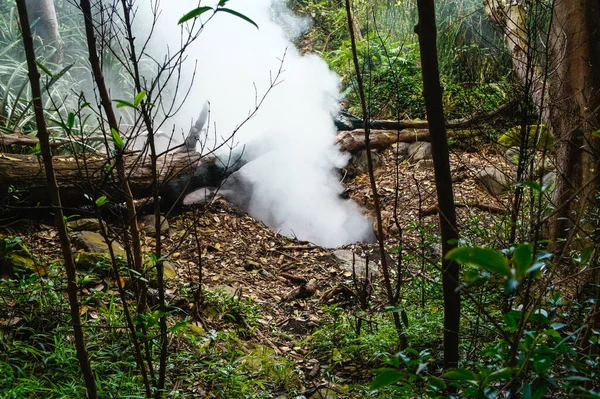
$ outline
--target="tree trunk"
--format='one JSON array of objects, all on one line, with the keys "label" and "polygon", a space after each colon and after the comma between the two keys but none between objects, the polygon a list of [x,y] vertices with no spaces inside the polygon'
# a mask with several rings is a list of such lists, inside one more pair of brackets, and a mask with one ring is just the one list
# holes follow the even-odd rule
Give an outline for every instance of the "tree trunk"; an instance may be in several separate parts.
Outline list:
[{"label": "tree trunk", "polygon": [[[389,267],[387,262],[382,223],[382,215],[374,172],[373,162],[370,144],[370,129],[369,122],[370,118],[367,107],[364,87],[362,77],[362,73],[360,68],[354,31],[355,31],[350,0],[345,0],[346,12],[348,23],[348,28],[351,41],[352,55],[355,70],[363,117],[364,139],[366,150],[369,178],[375,211],[377,230],[377,235],[379,250],[381,257],[381,266],[383,277],[383,282],[387,296],[389,306],[396,307],[399,300],[399,290],[395,291],[393,290]],[[399,338],[401,350],[407,348],[407,341],[400,318],[399,312],[395,311],[392,315]],[[395,282],[399,285],[401,281]]]},{"label": "tree trunk", "polygon": [[35,60],[34,47],[25,0],[17,0],[17,4],[27,62],[29,77],[39,141],[43,159],[46,182],[52,205],[64,260],[64,265],[67,277],[67,290],[70,308],[71,320],[78,359],[87,389],[88,398],[96,399],[98,395],[95,377],[89,359],[80,314],[76,269],[62,208],[58,184],[54,172],[48,132],[45,124],[41,87],[39,81],[40,77]]},{"label": "tree trunk", "polygon": [[419,0],[417,4],[419,17],[419,23],[416,28],[419,38],[424,94],[430,133],[439,211],[439,215],[442,246],[442,278],[444,298],[444,369],[458,368],[459,356],[460,294],[458,290],[459,286],[459,266],[456,262],[446,259],[446,254],[457,245],[458,235],[454,199],[450,169],[449,156],[442,99],[442,90],[439,77],[439,71],[437,55],[437,35],[434,0]]},{"label": "tree trunk", "polygon": [[595,202],[600,181],[598,177],[598,164],[600,151],[599,140],[593,138],[592,133],[600,128],[599,110],[600,104],[600,18],[600,3],[596,0],[560,0],[555,2],[552,36],[553,47],[561,57],[555,73],[550,76],[550,119],[555,138],[557,166],[557,179],[555,191],[555,200],[558,211],[557,216],[551,226],[551,237],[555,243],[562,238],[577,224],[582,211]]},{"label": "tree trunk", "polygon": [[44,44],[53,46],[56,50],[51,61],[58,63],[62,61],[64,46],[62,39],[59,33],[57,16],[53,0],[26,0],[26,3],[30,20],[34,22],[34,31],[42,40]]},{"label": "tree trunk", "polygon": [[550,41],[547,57],[550,64],[547,71],[533,64],[531,44],[532,38],[526,24],[525,5],[533,5],[533,1],[507,3],[501,0],[485,0],[486,12],[491,20],[504,28],[507,46],[513,58],[513,67],[515,74],[529,90],[529,94],[542,120],[551,130],[554,136],[556,155],[557,176],[554,194],[554,205],[557,211],[551,221],[550,240],[560,249],[560,243],[570,233],[579,232],[574,227],[579,224],[581,214],[588,205],[595,202],[600,182],[598,171],[600,140],[593,138],[592,133],[600,128],[600,29],[600,5],[597,0],[557,0],[553,1]]}]

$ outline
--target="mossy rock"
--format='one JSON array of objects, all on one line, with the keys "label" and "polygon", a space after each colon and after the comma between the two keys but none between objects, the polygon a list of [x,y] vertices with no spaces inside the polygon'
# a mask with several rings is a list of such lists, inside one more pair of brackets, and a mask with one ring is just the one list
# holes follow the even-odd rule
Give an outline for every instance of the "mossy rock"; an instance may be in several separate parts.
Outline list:
[{"label": "mossy rock", "polygon": [[87,218],[80,219],[74,220],[67,222],[68,228],[73,231],[88,231],[99,232],[101,229],[100,223],[97,219]]},{"label": "mossy rock", "polygon": [[103,253],[87,252],[77,252],[75,255],[75,262],[77,269],[90,272],[93,272],[99,275],[106,276],[111,275],[112,270],[112,266],[110,258],[107,254]]},{"label": "mossy rock", "polygon": [[0,274],[8,274],[13,273],[15,269],[28,270],[40,275],[47,275],[47,268],[39,262],[30,252],[25,243],[23,243],[20,237],[13,237],[0,235]]},{"label": "mossy rock", "polygon": [[[102,235],[98,233],[89,231],[81,231],[72,235],[73,241],[86,252],[109,254],[109,248]],[[122,246],[117,242],[112,242],[112,246],[115,256],[120,256],[126,259],[126,253]]]},{"label": "mossy rock", "polygon": [[[554,140],[549,128],[543,124],[537,125],[528,125],[526,130],[528,135],[527,141],[528,145],[537,149],[554,149]],[[500,136],[498,142],[504,146],[509,147],[519,147],[521,143],[521,125],[518,125],[510,129]],[[537,142],[533,141],[537,138]]]}]

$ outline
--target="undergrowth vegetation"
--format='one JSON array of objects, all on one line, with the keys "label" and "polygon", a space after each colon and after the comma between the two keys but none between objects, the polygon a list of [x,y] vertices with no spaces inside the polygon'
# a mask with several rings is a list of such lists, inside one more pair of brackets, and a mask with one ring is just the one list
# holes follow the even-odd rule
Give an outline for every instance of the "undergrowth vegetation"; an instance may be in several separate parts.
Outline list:
[{"label": "undergrowth vegetation", "polygon": [[[204,244],[189,231],[172,234],[193,248],[188,259],[191,271],[164,284],[159,268],[180,255],[180,243],[168,255],[151,253],[149,234],[143,244],[145,262],[139,271],[121,257],[92,257],[92,265],[78,270],[77,283],[86,342],[101,398],[147,398],[141,368],[157,381],[162,342],[166,342],[166,384],[157,397],[182,398],[423,398],[600,398],[600,343],[598,202],[577,217],[578,224],[572,240],[549,241],[550,220],[558,211],[551,201],[554,185],[547,176],[547,163],[553,164],[549,135],[522,84],[518,84],[502,33],[488,18],[479,0],[437,2],[439,57],[445,117],[454,121],[489,113],[514,103],[501,119],[464,127],[450,135],[449,142],[456,159],[456,184],[472,178],[489,166],[516,176],[494,197],[503,207],[481,205],[476,214],[472,198],[456,200],[465,212],[459,213],[460,239],[446,257],[461,264],[459,288],[461,294],[460,367],[444,369],[444,300],[439,223],[426,218],[425,201],[439,214],[432,190],[422,199],[417,164],[400,170],[401,159],[396,158],[376,177],[393,176],[397,186],[380,190],[396,197],[386,203],[395,230],[386,239],[396,306],[390,306],[380,275],[361,276],[355,269],[343,272],[347,279],[336,288],[336,296],[314,301],[315,320],[305,320],[306,303],[291,303],[315,294],[306,278],[281,275],[276,282],[292,280],[297,297],[275,292],[266,300],[256,302],[252,294],[221,286],[220,275],[203,276],[203,260],[223,251],[220,244]],[[0,240],[0,398],[73,398],[86,396],[86,387],[77,359],[63,263],[30,253],[25,238],[8,225]],[[416,23],[416,0],[376,1],[358,0],[352,17],[358,29],[357,54],[367,95],[367,118],[396,121],[425,120],[426,116],[418,41],[413,31]],[[86,117],[95,94],[79,14],[65,1],[57,1],[61,34],[69,49],[61,63],[51,62],[53,50],[37,39],[46,115],[53,140],[66,144],[54,149],[57,154],[118,153],[125,145],[117,131],[104,142],[88,140],[95,132],[102,112],[95,109]],[[296,42],[304,52],[317,52],[340,77],[343,109],[358,116],[362,111],[345,10],[338,1],[292,0],[290,6],[313,24]],[[0,0],[0,132],[35,135],[36,128],[19,25],[12,2]],[[304,263],[309,256],[284,251],[297,247],[315,249],[296,242],[288,248],[269,244],[268,254],[255,261],[236,253],[238,265],[254,278],[276,278],[265,269]],[[111,51],[105,42],[99,47],[114,99],[125,98],[137,89],[122,55]],[[120,100],[119,119],[128,123],[140,123],[142,109],[155,109],[140,90],[131,104]],[[417,202],[401,198],[398,180],[401,173],[410,174],[419,190]],[[105,226],[106,196],[89,197],[89,212]],[[289,317],[276,322],[262,313],[269,306],[285,309]],[[12,153],[40,155],[40,146],[11,146]],[[19,193],[9,189],[10,196],[0,202],[8,208],[20,203]],[[121,219],[110,233],[131,239]],[[304,323],[300,333],[280,327],[290,320]],[[115,167],[112,157],[104,166],[108,177]],[[191,228],[204,227],[210,237],[218,234],[199,222]],[[320,273],[336,274],[315,261]],[[366,179],[351,181],[359,192]],[[478,157],[476,167],[462,160]],[[410,221],[401,218],[411,205]],[[535,41],[545,45],[540,32]]]}]

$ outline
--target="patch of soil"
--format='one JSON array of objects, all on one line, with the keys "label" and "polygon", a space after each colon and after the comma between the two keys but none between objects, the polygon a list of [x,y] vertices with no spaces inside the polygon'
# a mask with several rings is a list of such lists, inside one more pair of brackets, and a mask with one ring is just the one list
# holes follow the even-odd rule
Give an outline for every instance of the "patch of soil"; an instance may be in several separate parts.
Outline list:
[{"label": "patch of soil", "polygon": [[[190,210],[169,219],[170,234],[163,236],[163,253],[175,270],[176,276],[167,281],[169,298],[176,299],[177,304],[191,315],[202,318],[192,298],[186,297],[180,293],[183,282],[194,287],[199,282],[201,266],[204,289],[224,289],[243,298],[251,298],[260,308],[257,328],[246,338],[250,341],[269,345],[278,353],[283,354],[296,361],[302,377],[303,390],[320,385],[320,371],[315,372],[315,364],[327,364],[331,359],[315,359],[307,347],[302,347],[306,337],[321,323],[326,323],[322,303],[340,302],[348,306],[356,302],[353,293],[354,282],[351,273],[342,269],[332,255],[333,249],[324,248],[279,235],[258,221],[234,208],[224,200],[218,198],[207,208]],[[422,211],[436,203],[433,167],[410,164],[406,161],[396,163],[393,152],[389,149],[382,153],[382,166],[375,171],[381,204],[386,248],[394,248],[402,244],[403,253],[423,250],[423,231],[435,237],[438,215],[423,216]],[[500,156],[489,151],[482,152],[453,154],[451,158],[453,175],[463,177],[455,186],[455,200],[468,206],[458,209],[459,224],[472,223],[475,219],[481,228],[486,228],[497,216],[467,205],[474,202],[501,208],[507,199],[497,199],[484,192],[472,178],[479,169],[490,164],[504,164]],[[11,225],[9,233],[25,235],[31,251],[50,262],[61,258],[56,230],[52,227],[44,225],[25,225]],[[373,200],[367,175],[363,174],[344,182],[351,197],[372,214]],[[375,243],[356,243],[344,247],[379,264],[381,256]],[[144,236],[144,251],[152,251],[154,237]],[[393,275],[397,255],[391,252],[387,254]],[[433,243],[427,256],[439,258],[440,252]],[[374,307],[382,307],[385,295],[376,295]],[[363,379],[365,370],[356,370],[356,381]],[[380,289],[375,281],[376,292]]]}]

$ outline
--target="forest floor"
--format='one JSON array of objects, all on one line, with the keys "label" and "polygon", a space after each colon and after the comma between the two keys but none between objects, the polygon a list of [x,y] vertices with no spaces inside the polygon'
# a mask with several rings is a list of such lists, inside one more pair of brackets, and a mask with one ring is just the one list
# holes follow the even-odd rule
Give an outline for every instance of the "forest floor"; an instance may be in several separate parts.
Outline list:
[{"label": "forest floor", "polygon": [[[368,309],[359,309],[356,292],[361,280],[353,275],[352,268],[344,267],[333,253],[335,249],[321,247],[279,235],[258,221],[232,207],[223,199],[217,198],[207,209],[190,210],[169,218],[170,232],[162,237],[170,267],[165,296],[174,310],[171,321],[186,320],[187,326],[175,334],[170,342],[169,376],[171,396],[219,398],[268,397],[357,398],[366,395],[372,369],[382,364],[385,353],[393,354],[397,347],[396,334],[381,321],[390,319],[381,285],[379,254],[375,243],[358,243],[342,247],[355,253],[358,259],[368,257],[373,275]],[[442,249],[436,237],[437,213],[423,211],[435,206],[436,198],[432,164],[396,163],[392,148],[382,152],[381,162],[375,171],[383,214],[383,226],[393,278],[399,269],[403,275],[403,304],[410,322],[406,331],[410,345],[418,347],[425,333],[438,342],[428,342],[429,347],[441,347],[441,296],[435,296],[426,309],[418,307],[430,282],[440,281],[435,268]],[[453,176],[461,176],[455,186],[456,201],[466,206],[458,209],[459,224],[464,231],[487,230],[498,216],[469,204],[502,208],[506,200],[498,199],[483,191],[472,176],[484,166],[505,164],[501,156],[491,149],[477,152],[458,152],[451,155]],[[112,326],[105,312],[116,292],[115,282],[108,277],[93,276],[83,284],[82,315],[91,329]],[[58,237],[53,226],[28,224],[23,226],[13,225],[6,230],[12,235],[21,235],[31,252],[49,264],[60,261]],[[344,181],[349,196],[372,214],[373,202],[367,173]],[[352,336],[358,319],[363,319],[364,337],[357,341]],[[206,298],[203,303],[196,302],[200,272]],[[144,239],[144,250],[151,252],[155,240],[148,235]],[[398,225],[402,231],[402,267],[397,266],[400,237]],[[149,289],[150,304],[157,302],[157,290]],[[8,327],[5,319],[0,328]],[[106,294],[97,300],[100,291]]]}]

